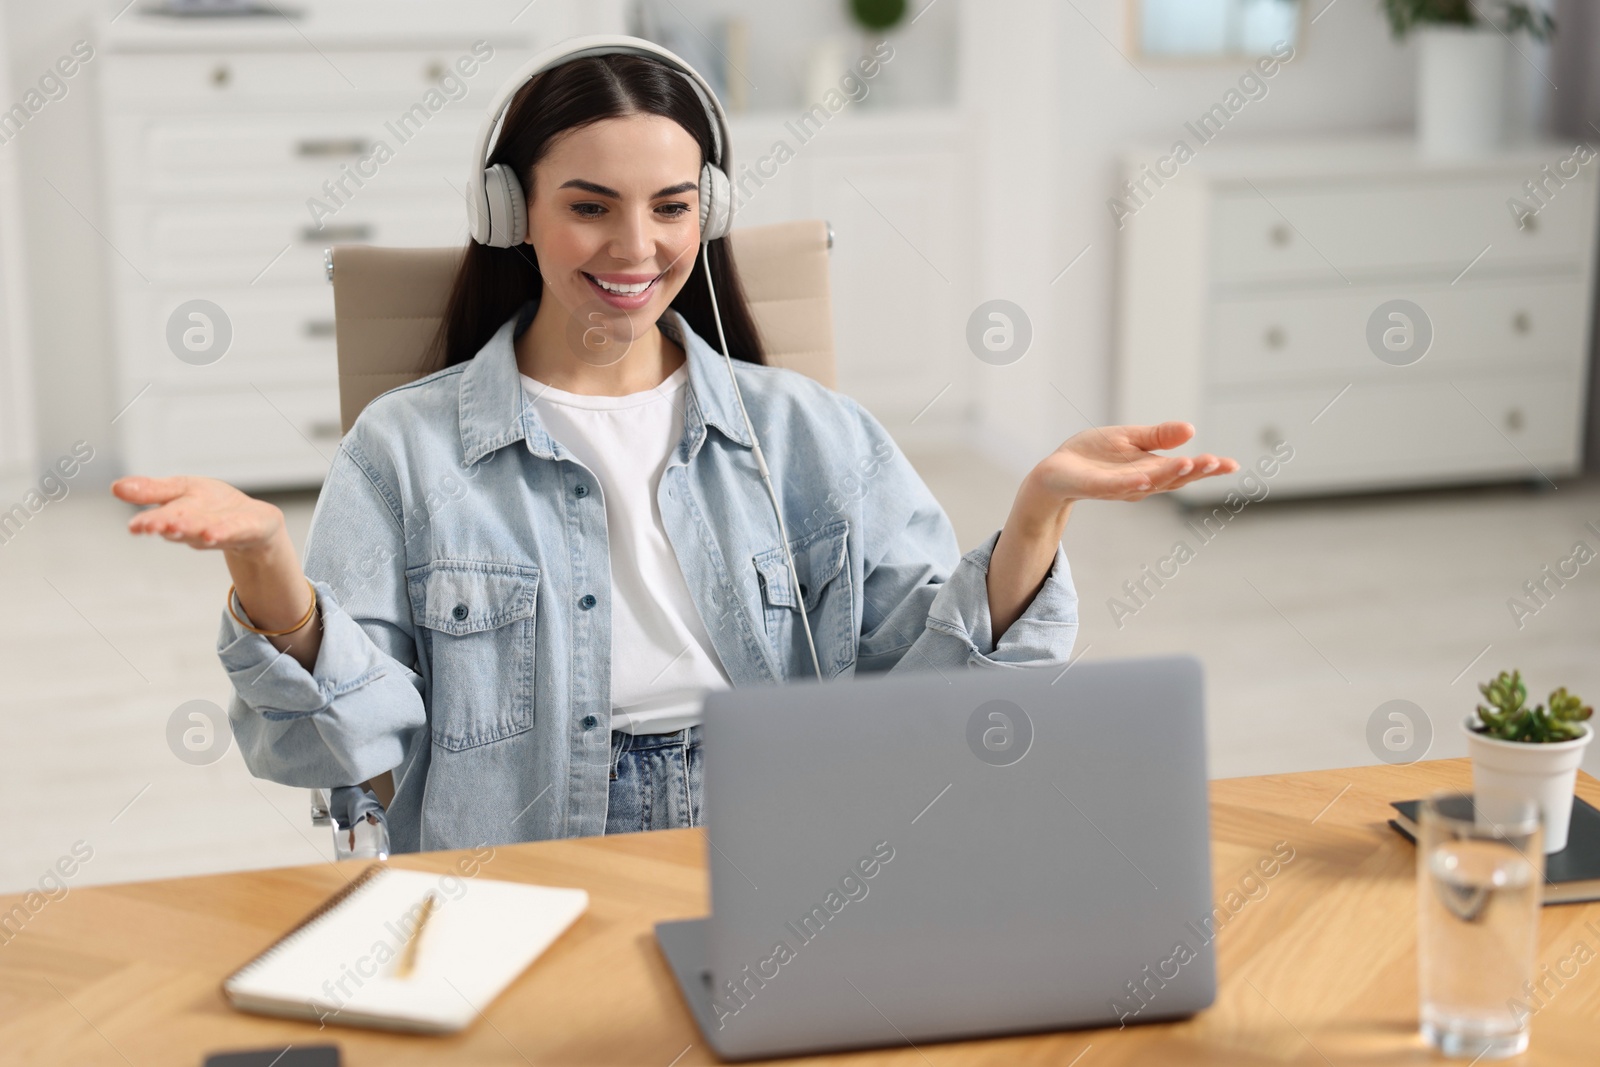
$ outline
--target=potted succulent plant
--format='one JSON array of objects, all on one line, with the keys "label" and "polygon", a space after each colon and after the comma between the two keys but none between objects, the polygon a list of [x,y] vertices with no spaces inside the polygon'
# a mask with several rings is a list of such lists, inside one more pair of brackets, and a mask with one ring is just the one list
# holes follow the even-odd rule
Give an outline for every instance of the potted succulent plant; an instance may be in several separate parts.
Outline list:
[{"label": "potted succulent plant", "polygon": [[1424,155],[1454,158],[1481,155],[1502,144],[1505,135],[1508,82],[1507,60],[1509,36],[1524,31],[1541,42],[1555,33],[1554,19],[1536,3],[1497,0],[1380,0],[1397,40],[1415,31],[1419,41],[1417,92],[1417,134]]},{"label": "potted succulent plant", "polygon": [[1492,813],[1496,801],[1528,799],[1538,804],[1543,814],[1546,854],[1566,848],[1577,770],[1594,731],[1587,721],[1594,710],[1561,686],[1549,695],[1549,706],[1526,707],[1527,690],[1517,670],[1502,672],[1493,680],[1478,687],[1491,706],[1478,705],[1476,716],[1468,716],[1463,724],[1469,740],[1475,794],[1481,811]]}]

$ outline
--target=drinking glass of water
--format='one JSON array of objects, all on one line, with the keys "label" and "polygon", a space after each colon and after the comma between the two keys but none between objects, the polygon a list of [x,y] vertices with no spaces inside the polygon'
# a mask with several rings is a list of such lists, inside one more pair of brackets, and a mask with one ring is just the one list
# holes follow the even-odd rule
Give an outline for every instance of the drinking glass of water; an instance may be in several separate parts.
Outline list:
[{"label": "drinking glass of water", "polygon": [[1418,953],[1421,1032],[1427,1041],[1447,1056],[1490,1059],[1518,1055],[1528,1047],[1530,1021],[1525,985],[1534,979],[1544,866],[1540,812],[1534,802],[1496,800],[1492,807],[1476,805],[1471,794],[1441,793],[1425,799],[1420,810],[1418,841]]}]

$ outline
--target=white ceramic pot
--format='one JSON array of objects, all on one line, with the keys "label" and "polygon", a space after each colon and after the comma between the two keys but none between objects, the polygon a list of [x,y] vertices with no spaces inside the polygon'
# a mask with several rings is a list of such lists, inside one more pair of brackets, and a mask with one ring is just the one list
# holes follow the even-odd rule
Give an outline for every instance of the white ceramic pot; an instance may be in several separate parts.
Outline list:
[{"label": "white ceramic pot", "polygon": [[1437,25],[1418,28],[1417,133],[1421,153],[1434,158],[1467,158],[1489,154],[1504,143],[1508,86],[1506,40],[1496,28],[1485,25],[1473,26]]},{"label": "white ceramic pot", "polygon": [[1566,848],[1577,773],[1585,749],[1593,736],[1593,729],[1585,722],[1583,737],[1568,741],[1549,743],[1512,742],[1490,737],[1471,728],[1480,721],[1475,713],[1463,720],[1463,729],[1468,738],[1473,777],[1473,793],[1480,810],[1492,817],[1497,804],[1525,799],[1539,804],[1544,822],[1544,851],[1549,854]]}]

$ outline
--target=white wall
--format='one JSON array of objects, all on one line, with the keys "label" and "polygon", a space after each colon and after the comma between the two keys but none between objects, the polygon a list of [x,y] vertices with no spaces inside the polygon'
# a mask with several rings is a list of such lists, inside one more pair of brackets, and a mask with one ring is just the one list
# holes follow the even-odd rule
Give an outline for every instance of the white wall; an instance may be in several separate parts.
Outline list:
[{"label": "white wall", "polygon": [[[1600,54],[1600,9],[1590,0],[1560,0],[1555,13],[1559,28],[1550,74],[1553,82],[1562,88],[1552,101],[1552,123],[1562,139],[1574,143],[1580,140],[1593,144],[1600,139],[1600,132],[1590,125],[1600,114],[1600,70],[1596,64],[1596,56]],[[1592,414],[1600,411],[1600,279],[1597,279],[1596,320],[1590,331],[1594,352],[1590,384],[1590,411],[1585,466],[1592,471],[1600,468],[1600,420]]]},{"label": "white wall", "polygon": [[[31,311],[37,450],[39,464],[51,463],[81,437],[99,447],[109,440],[113,415],[105,259],[115,254],[95,230],[105,231],[101,206],[94,60],[67,81],[67,95],[45,106],[2,151],[16,152],[25,223],[25,284]],[[3,102],[6,109],[80,39],[89,39],[90,15],[98,6],[90,0],[55,0],[48,4],[5,0],[13,96]],[[104,485],[112,476],[111,463],[96,463],[85,468],[82,476]]]},{"label": "white wall", "polygon": [[[0,499],[9,500],[17,487],[33,477],[35,436],[34,432],[28,304],[23,283],[25,251],[22,245],[22,209],[19,193],[16,151],[7,151],[8,145],[0,145]],[[0,99],[15,96],[6,53],[0,49]],[[5,10],[0,7],[0,40],[7,40]]]}]

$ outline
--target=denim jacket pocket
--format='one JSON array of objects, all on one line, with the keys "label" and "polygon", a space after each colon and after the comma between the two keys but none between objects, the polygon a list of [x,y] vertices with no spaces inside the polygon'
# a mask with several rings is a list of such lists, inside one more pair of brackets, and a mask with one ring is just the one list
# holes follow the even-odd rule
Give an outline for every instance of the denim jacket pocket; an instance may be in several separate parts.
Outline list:
[{"label": "denim jacket pocket", "polygon": [[407,571],[407,585],[422,652],[428,665],[431,739],[445,750],[458,751],[500,740],[531,728],[534,716],[534,677],[538,567],[470,560],[437,560]]},{"label": "denim jacket pocket", "polygon": [[849,520],[843,519],[789,542],[799,580],[799,603],[782,547],[778,546],[756,554],[753,561],[760,580],[768,634],[795,678],[810,674],[810,659],[798,606],[803,603],[817,647],[818,658],[828,676],[839,674],[855,660],[855,648],[853,587],[848,556]]}]

